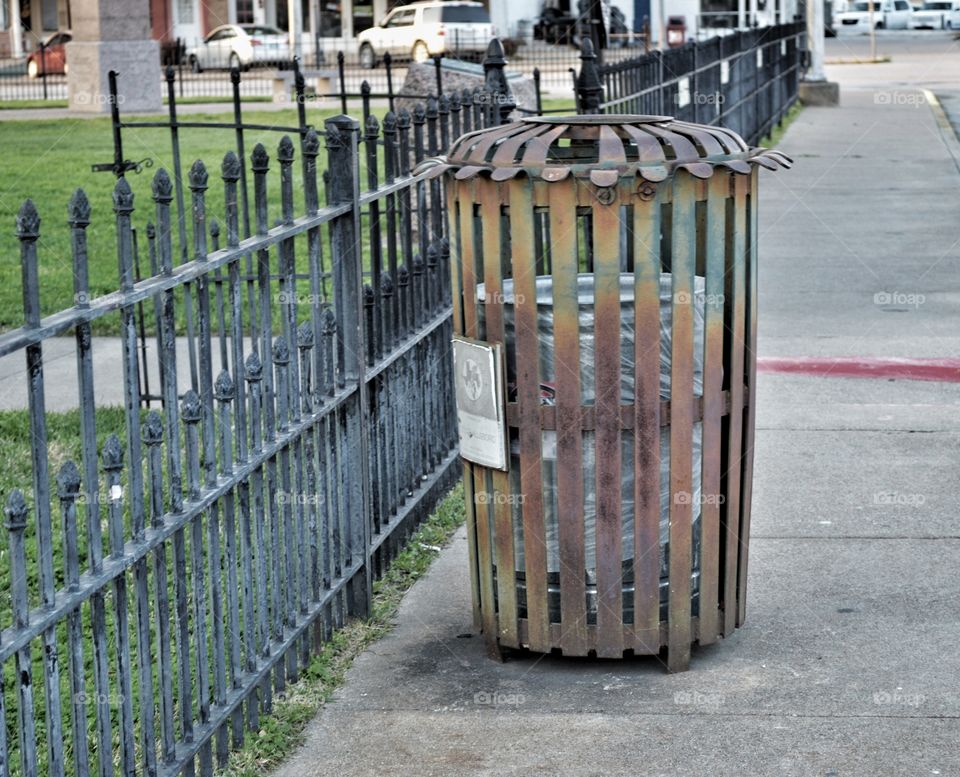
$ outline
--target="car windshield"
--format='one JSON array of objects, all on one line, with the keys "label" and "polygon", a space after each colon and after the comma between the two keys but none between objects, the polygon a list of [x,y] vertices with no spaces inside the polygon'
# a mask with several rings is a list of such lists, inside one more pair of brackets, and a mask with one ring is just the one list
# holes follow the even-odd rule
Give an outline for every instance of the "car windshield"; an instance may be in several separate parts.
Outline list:
[{"label": "car windshield", "polygon": [[242,25],[242,29],[249,35],[253,36],[274,35],[284,35],[281,31],[275,28],[267,26],[249,25]]},{"label": "car windshield", "polygon": [[950,10],[953,3],[947,2],[925,2],[922,7],[923,10],[933,10],[937,11]]},{"label": "car windshield", "polygon": [[871,3],[865,2],[858,2],[853,4],[853,10],[857,12],[868,12],[872,10],[877,12],[879,9],[879,3],[875,2],[873,3],[871,8]]}]

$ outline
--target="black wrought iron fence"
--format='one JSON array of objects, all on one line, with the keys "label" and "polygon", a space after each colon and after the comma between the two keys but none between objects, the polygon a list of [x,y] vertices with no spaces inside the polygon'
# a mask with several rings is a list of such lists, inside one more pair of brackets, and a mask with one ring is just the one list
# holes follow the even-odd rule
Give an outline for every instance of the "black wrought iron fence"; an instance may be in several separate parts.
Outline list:
[{"label": "black wrought iron fence", "polygon": [[689,121],[723,126],[737,132],[750,142],[756,143],[776,125],[796,101],[803,70],[805,25],[799,21],[769,27],[740,31],[699,42],[693,40],[680,48],[657,51],[620,62],[597,64],[589,42],[583,56],[584,64],[579,77],[580,110],[584,112],[662,114]]}]

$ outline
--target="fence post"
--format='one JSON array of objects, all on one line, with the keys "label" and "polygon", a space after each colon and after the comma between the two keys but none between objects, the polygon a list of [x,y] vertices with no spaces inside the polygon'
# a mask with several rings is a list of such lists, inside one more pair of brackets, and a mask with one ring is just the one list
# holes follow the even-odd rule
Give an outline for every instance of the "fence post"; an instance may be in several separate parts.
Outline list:
[{"label": "fence post", "polygon": [[392,57],[388,50],[384,55],[383,60],[386,74],[388,103],[389,111],[395,112],[394,99],[393,79],[392,74]]},{"label": "fence post", "polygon": [[435,69],[436,87],[436,97],[439,97],[443,95],[442,73],[442,55],[436,54],[432,57]]},{"label": "fence post", "polygon": [[347,100],[345,82],[345,63],[343,51],[339,51],[337,55],[338,71],[340,90],[341,109],[343,114],[347,114]]},{"label": "fence post", "polygon": [[538,67],[535,67],[533,71],[533,77],[535,90],[536,110],[537,115],[543,115],[541,85],[541,73]]},{"label": "fence post", "polygon": [[338,315],[338,359],[341,385],[356,381],[357,401],[348,403],[345,412],[349,437],[359,443],[348,448],[348,472],[357,473],[345,486],[351,509],[346,515],[359,516],[350,527],[351,565],[358,551],[363,554],[362,570],[347,585],[349,614],[365,617],[369,613],[372,599],[372,584],[369,547],[370,530],[369,521],[370,488],[367,429],[369,411],[364,363],[363,288],[362,257],[357,249],[360,237],[359,180],[359,122],[343,114],[325,121],[330,179],[328,202],[332,205],[348,202],[354,204],[349,211],[331,222],[332,263],[334,270],[335,305]]},{"label": "fence post", "polygon": [[501,41],[497,38],[493,38],[490,42],[483,63],[485,78],[484,86],[488,98],[491,102],[491,119],[498,124],[505,124],[509,122],[511,113],[516,109],[516,103],[511,93],[504,69],[507,62]]},{"label": "fence post", "polygon": [[599,75],[593,43],[589,38],[584,37],[581,47],[581,68],[576,80],[576,84],[579,112],[583,114],[596,114],[602,112],[603,88]]}]

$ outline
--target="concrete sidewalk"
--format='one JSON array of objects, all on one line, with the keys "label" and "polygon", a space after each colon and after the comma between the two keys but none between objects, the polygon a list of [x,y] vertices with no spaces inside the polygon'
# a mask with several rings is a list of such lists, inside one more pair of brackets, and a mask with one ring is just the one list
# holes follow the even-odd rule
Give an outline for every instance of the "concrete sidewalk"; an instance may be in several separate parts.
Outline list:
[{"label": "concrete sidewalk", "polygon": [[[461,533],[403,602],[395,630],[356,661],[345,685],[310,726],[305,744],[276,775],[280,777],[379,775],[608,775],[746,777],[874,777],[960,774],[960,735],[958,569],[960,550],[956,492],[960,391],[957,384],[762,374],[759,381],[755,495],[747,624],[730,639],[693,652],[690,672],[668,676],[658,658],[605,661],[523,655],[500,666],[487,658],[471,622],[465,536]],[[926,99],[912,87],[897,87],[917,99],[878,101],[876,89],[844,90],[840,109],[806,109],[780,145],[798,161],[794,170],[762,178],[760,354],[770,356],[954,356],[960,353],[958,302],[960,175]]]}]

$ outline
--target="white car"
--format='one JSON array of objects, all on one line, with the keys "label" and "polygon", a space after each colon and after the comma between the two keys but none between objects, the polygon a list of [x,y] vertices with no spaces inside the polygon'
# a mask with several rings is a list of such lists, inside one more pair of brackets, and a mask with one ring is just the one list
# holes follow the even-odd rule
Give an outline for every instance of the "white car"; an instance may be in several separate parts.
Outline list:
[{"label": "white car", "polygon": [[868,32],[872,27],[876,29],[907,29],[913,13],[910,3],[906,0],[876,0],[872,3],[867,0],[857,0],[849,6],[849,10],[834,15],[834,27],[838,33]]},{"label": "white car", "polygon": [[488,11],[480,2],[439,2],[429,0],[397,7],[378,25],[363,31],[358,36],[360,66],[370,69],[376,66],[378,59],[388,52],[394,58],[410,58],[416,62],[424,62],[432,56],[453,52],[479,53],[484,51],[495,34]]},{"label": "white car", "polygon": [[914,11],[909,24],[910,29],[960,29],[960,3],[956,0],[929,0],[923,4],[922,9]]},{"label": "white car", "polygon": [[253,65],[268,64],[279,65],[290,61],[290,53],[288,35],[275,28],[262,25],[246,24],[223,25],[214,29],[200,44],[190,49],[187,54],[189,65],[198,73],[211,68],[249,69]]}]

